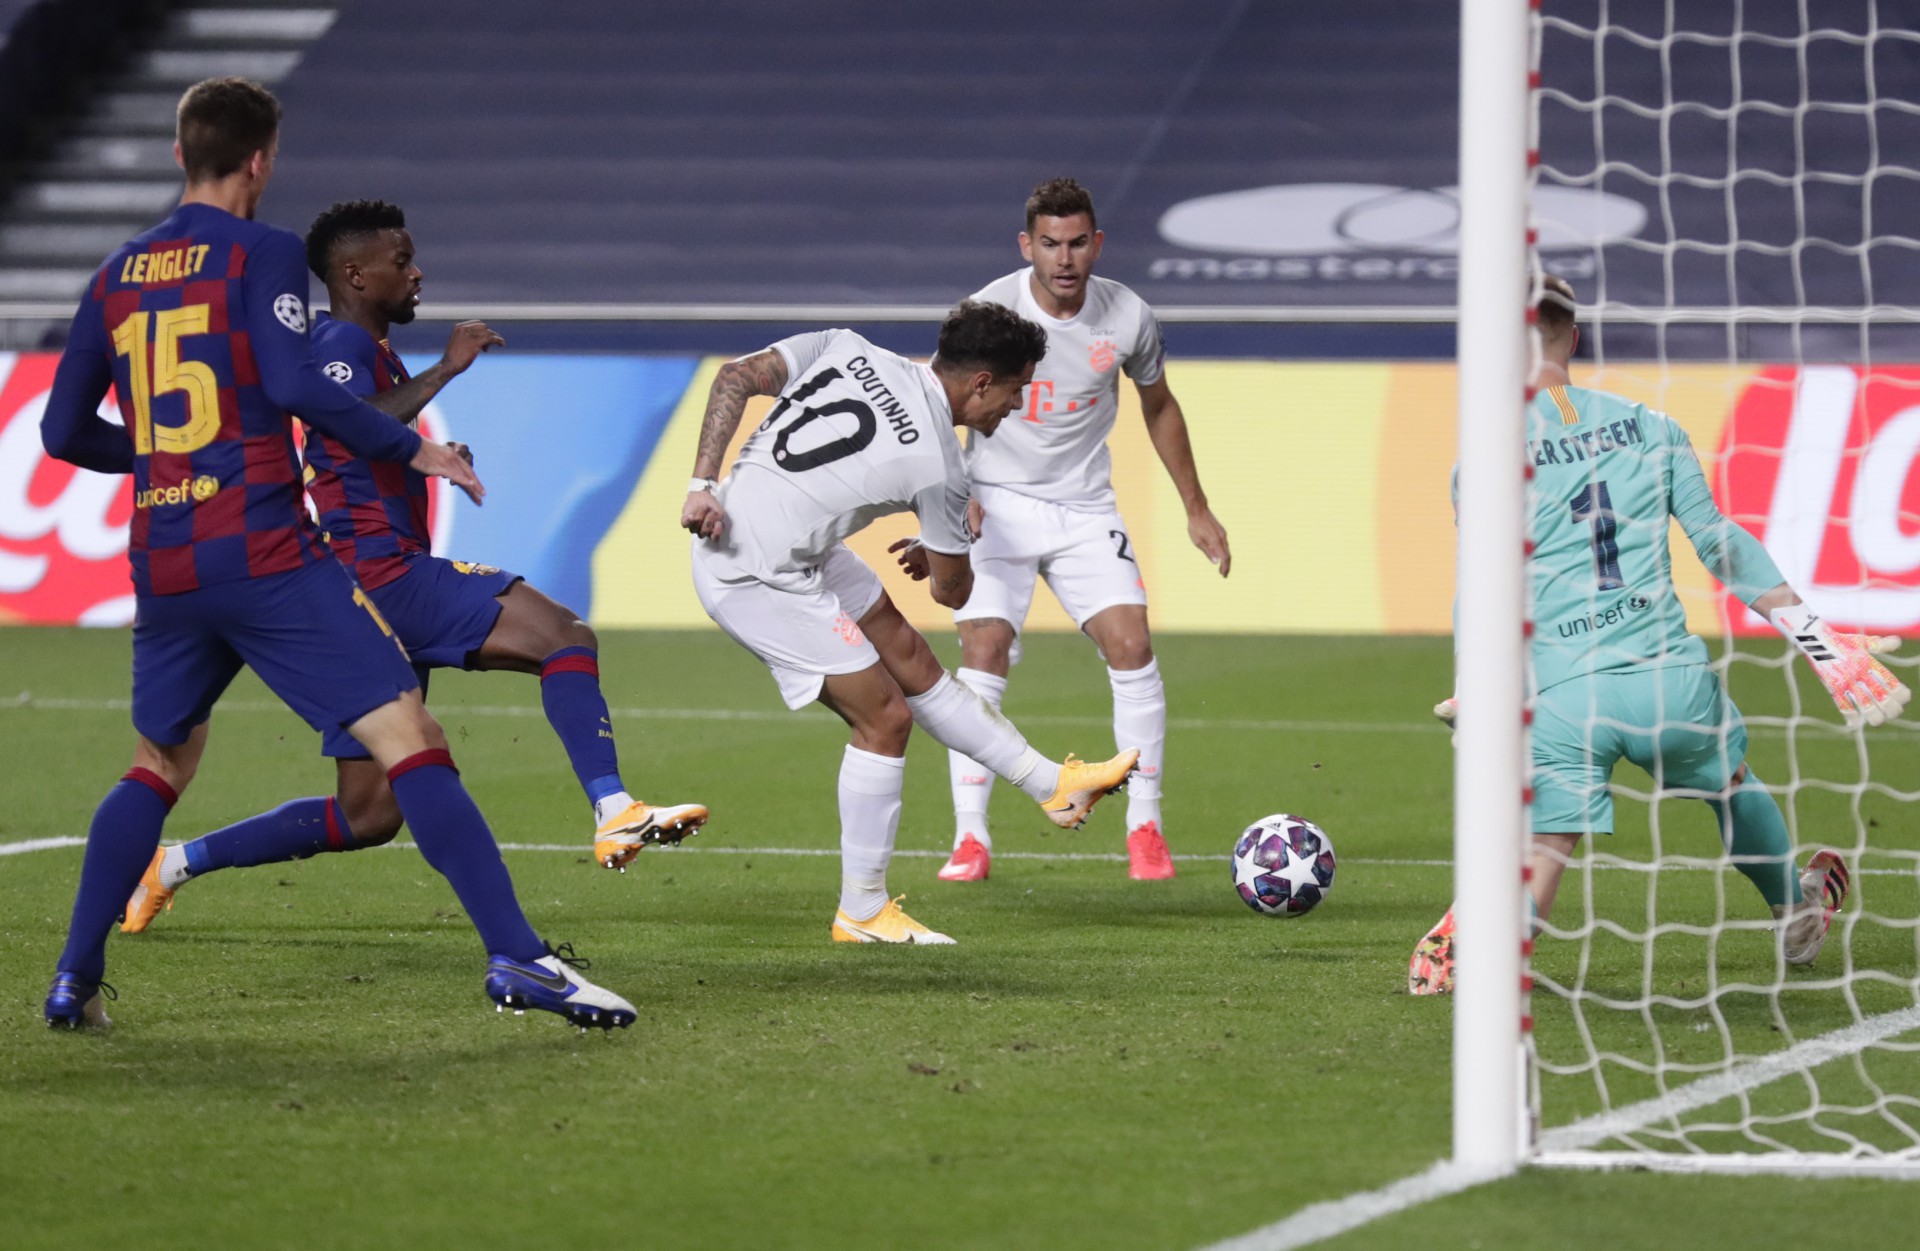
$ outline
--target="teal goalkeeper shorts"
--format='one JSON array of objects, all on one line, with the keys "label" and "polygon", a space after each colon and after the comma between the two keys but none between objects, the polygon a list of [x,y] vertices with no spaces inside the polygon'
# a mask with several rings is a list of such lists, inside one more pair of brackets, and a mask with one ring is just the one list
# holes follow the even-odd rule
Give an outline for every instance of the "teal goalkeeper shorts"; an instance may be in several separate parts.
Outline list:
[{"label": "teal goalkeeper shorts", "polygon": [[1532,728],[1533,798],[1530,828],[1536,833],[1613,833],[1614,807],[1608,784],[1614,765],[1623,757],[1649,772],[1659,791],[1717,792],[1724,789],[1746,756],[1748,737],[1744,722],[1713,670],[1699,664],[1643,671],[1587,675],[1554,685],[1537,697]]}]

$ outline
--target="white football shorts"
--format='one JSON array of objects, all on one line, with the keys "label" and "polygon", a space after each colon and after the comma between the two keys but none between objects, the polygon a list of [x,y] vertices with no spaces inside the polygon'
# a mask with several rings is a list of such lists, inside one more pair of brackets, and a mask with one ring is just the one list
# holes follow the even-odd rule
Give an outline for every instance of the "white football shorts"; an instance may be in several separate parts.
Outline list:
[{"label": "white football shorts", "polygon": [[816,572],[811,590],[789,591],[755,580],[721,582],[708,567],[708,544],[696,538],[693,542],[692,574],[697,597],[715,623],[768,667],[788,708],[795,711],[817,700],[826,676],[857,672],[880,662],[876,651],[857,624],[885,593],[876,573],[844,545],[836,546]]},{"label": "white football shorts", "polygon": [[973,492],[984,512],[982,532],[970,549],[974,585],[968,602],[954,614],[956,621],[1002,618],[1020,629],[1030,611],[1036,579],[1042,577],[1076,625],[1082,627],[1101,611],[1118,604],[1147,604],[1145,587],[1123,519],[1116,511],[1084,512],[997,487],[976,484]]}]

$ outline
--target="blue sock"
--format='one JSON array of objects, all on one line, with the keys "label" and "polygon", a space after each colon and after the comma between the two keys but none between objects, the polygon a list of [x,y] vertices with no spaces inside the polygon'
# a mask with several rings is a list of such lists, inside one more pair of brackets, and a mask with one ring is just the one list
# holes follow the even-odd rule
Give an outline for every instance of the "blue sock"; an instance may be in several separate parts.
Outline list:
[{"label": "blue sock", "polygon": [[165,819],[178,797],[170,785],[156,774],[138,767],[130,770],[99,804],[90,827],[69,932],[57,968],[96,982],[104,975],[106,939],[151,861],[159,844]]},{"label": "blue sock", "polygon": [[541,673],[541,693],[546,716],[564,746],[579,781],[592,803],[625,789],[619,775],[617,752],[608,707],[602,694],[596,652],[591,648],[575,646],[561,649],[545,659]]},{"label": "blue sock", "polygon": [[292,800],[277,808],[210,833],[183,845],[189,871],[196,876],[222,868],[243,867],[302,859],[324,852],[348,850],[355,845],[332,797],[317,797]]},{"label": "blue sock", "polygon": [[529,962],[547,954],[545,945],[526,920],[516,898],[511,880],[486,822],[459,779],[450,754],[441,748],[419,752],[399,762],[388,771],[388,779],[410,830],[426,861],[446,878],[478,931],[489,955],[501,955]]}]

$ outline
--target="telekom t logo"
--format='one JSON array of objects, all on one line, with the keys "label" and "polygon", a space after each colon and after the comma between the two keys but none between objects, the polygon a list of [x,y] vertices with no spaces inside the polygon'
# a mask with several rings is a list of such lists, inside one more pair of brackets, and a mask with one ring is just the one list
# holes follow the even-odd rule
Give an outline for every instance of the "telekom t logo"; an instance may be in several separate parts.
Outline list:
[{"label": "telekom t logo", "polygon": [[[1029,384],[1027,390],[1027,406],[1021,420],[1037,424],[1045,424],[1045,416],[1056,412],[1055,385],[1054,381],[1035,378]],[[1060,411],[1070,413],[1078,411],[1083,405],[1080,400],[1068,400]],[[1095,401],[1089,398],[1084,405],[1090,408]]]}]

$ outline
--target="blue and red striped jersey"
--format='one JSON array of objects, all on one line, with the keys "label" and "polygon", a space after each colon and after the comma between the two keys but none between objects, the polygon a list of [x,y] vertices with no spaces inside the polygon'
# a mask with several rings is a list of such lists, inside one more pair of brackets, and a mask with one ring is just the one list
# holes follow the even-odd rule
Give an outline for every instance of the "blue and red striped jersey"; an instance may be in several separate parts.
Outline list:
[{"label": "blue and red striped jersey", "polygon": [[[329,381],[313,360],[307,325],[304,249],[296,235],[193,202],[115,251],[96,273],[76,314],[42,421],[42,438],[51,454],[99,471],[132,473],[136,500],[129,545],[134,587],[142,595],[170,595],[238,579],[275,575],[327,557],[325,546],[304,508],[289,409],[369,453],[408,461],[419,448],[418,436]],[[116,392],[123,425],[117,429],[99,416],[99,404],[110,384]]]},{"label": "blue and red striped jersey", "polygon": [[[356,455],[338,440],[311,429],[305,444],[307,489],[319,515],[319,522],[335,555],[369,590],[391,582],[406,572],[405,556],[430,550],[427,478],[402,463],[372,460]],[[324,373],[360,397],[387,392],[410,378],[403,364],[385,340],[377,340],[363,327],[320,313],[315,316],[313,344]]]}]

